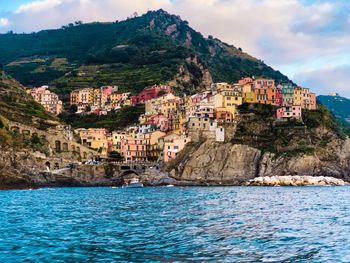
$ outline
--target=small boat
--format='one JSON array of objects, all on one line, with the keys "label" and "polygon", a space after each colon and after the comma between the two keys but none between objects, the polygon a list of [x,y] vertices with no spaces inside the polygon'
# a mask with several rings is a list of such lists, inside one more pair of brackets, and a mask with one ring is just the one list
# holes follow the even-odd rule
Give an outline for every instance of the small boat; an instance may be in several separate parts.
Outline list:
[{"label": "small boat", "polygon": [[122,188],[141,188],[143,187],[143,183],[140,182],[139,179],[135,178],[133,178],[129,181],[125,180],[124,184],[123,184]]}]

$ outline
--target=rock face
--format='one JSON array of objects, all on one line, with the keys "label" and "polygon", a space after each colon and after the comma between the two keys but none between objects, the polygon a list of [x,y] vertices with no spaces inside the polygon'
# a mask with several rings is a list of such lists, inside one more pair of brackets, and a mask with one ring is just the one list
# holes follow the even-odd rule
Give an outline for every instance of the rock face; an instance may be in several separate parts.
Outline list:
[{"label": "rock face", "polygon": [[304,155],[292,157],[280,156],[282,157],[277,157],[273,154],[264,154],[260,161],[259,170],[259,177],[270,176],[299,175],[328,176],[343,179],[350,182],[350,141],[349,139],[345,141],[335,141],[330,145],[327,148],[317,151],[310,155]]},{"label": "rock face", "polygon": [[154,168],[149,168],[151,169],[147,169],[140,177],[140,181],[142,181],[144,185],[149,186],[155,186],[174,185],[179,183],[174,179],[170,177],[169,177],[168,173],[163,172],[158,170]]},{"label": "rock face", "polygon": [[244,145],[236,145],[229,143],[218,143],[210,141],[206,141],[183,163],[182,163],[176,168],[170,171],[170,174],[176,179],[180,181],[186,181],[190,184],[230,185],[235,184],[239,184],[258,175],[259,167],[259,161],[261,157],[261,153],[260,150]]},{"label": "rock face", "polygon": [[36,162],[36,158],[28,152],[18,152],[4,151],[0,149],[0,189],[7,189],[16,188],[16,189],[33,187],[36,185],[34,177],[38,183],[43,179],[41,175],[38,174],[38,171],[44,170],[44,167],[42,167]]},{"label": "rock face", "polygon": [[306,154],[291,156],[282,155],[280,156],[270,153],[263,153],[258,149],[246,145],[227,143],[219,143],[211,141],[207,141],[201,144],[198,148],[187,149],[188,152],[180,156],[181,161],[168,165],[167,170],[173,178],[179,181],[195,185],[238,185],[257,177],[293,176],[324,176],[338,178],[350,182],[350,139],[343,141],[334,141],[325,148],[308,155]]},{"label": "rock face", "polygon": [[251,180],[244,184],[247,186],[343,186],[347,184],[343,180],[330,177],[318,176],[320,177],[306,176],[273,176],[271,177],[258,177]]}]

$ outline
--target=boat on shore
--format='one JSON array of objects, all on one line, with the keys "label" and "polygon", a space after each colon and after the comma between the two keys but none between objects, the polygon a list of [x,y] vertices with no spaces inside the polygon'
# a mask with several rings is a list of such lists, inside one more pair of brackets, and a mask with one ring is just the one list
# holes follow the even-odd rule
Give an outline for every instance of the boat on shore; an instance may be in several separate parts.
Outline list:
[{"label": "boat on shore", "polygon": [[135,178],[130,179],[132,180],[125,180],[123,185],[122,188],[141,188],[143,187],[143,183],[140,182],[139,179]]}]

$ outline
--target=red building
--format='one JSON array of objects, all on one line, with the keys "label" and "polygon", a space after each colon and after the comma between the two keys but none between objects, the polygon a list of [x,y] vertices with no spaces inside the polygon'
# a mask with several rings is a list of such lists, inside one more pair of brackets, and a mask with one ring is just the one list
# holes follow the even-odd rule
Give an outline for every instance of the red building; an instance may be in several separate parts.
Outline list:
[{"label": "red building", "polygon": [[276,88],[275,97],[275,104],[279,106],[283,104],[283,96],[282,89],[278,87]]},{"label": "red building", "polygon": [[144,103],[149,100],[159,97],[160,93],[171,93],[172,91],[171,87],[163,85],[154,85],[156,86],[147,87],[136,96],[132,96],[131,100],[133,105],[140,103]]}]

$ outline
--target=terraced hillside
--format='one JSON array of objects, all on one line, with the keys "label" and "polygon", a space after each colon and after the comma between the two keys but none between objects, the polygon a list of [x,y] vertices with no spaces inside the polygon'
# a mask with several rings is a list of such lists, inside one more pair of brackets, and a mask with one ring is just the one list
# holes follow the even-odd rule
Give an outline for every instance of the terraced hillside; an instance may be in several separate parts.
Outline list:
[{"label": "terraced hillside", "polygon": [[177,16],[169,14],[162,10],[148,12],[144,15],[118,22],[108,23],[72,24],[56,30],[46,30],[30,34],[15,34],[11,33],[0,35],[0,64],[4,65],[5,71],[25,85],[37,85],[48,84],[55,85],[57,93],[66,94],[73,88],[111,84],[120,86],[121,90],[136,93],[145,86],[160,83],[168,83],[188,93],[210,85],[212,81],[236,81],[242,77],[249,75],[270,77],[280,81],[288,81],[287,77],[268,66],[262,61],[245,53],[240,49],[222,42],[218,39],[210,36],[206,38],[191,28],[188,23]]}]

